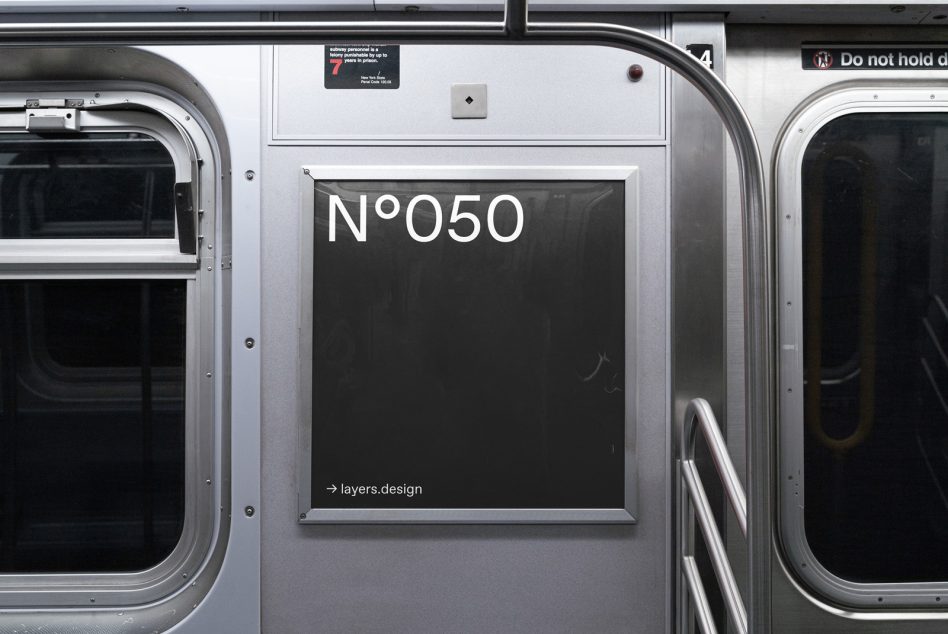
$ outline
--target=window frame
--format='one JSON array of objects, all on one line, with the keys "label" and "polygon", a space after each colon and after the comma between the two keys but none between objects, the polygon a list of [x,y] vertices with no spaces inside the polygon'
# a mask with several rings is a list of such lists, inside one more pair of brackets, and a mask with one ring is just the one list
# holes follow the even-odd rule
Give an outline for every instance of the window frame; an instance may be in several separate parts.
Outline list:
[{"label": "window frame", "polygon": [[[948,607],[948,570],[944,582],[906,582],[862,583],[839,577],[824,567],[811,550],[805,534],[804,445],[805,426],[804,421],[803,346],[803,277],[802,173],[804,153],[816,134],[832,121],[848,115],[899,113],[905,114],[948,113],[948,97],[943,90],[914,86],[849,84],[820,95],[797,109],[781,132],[774,162],[777,287],[776,298],[778,375],[777,386],[777,538],[785,564],[803,585],[834,604],[858,610],[871,610],[875,613],[893,609],[934,610]],[[927,613],[926,618],[948,618],[948,612]]]},{"label": "window frame", "polygon": [[[0,573],[0,609],[74,608],[139,606],[161,600],[193,583],[215,549],[229,505],[221,489],[221,423],[214,404],[219,386],[215,380],[215,280],[217,273],[213,256],[201,257],[201,233],[216,233],[218,187],[213,146],[200,124],[180,106],[160,95],[139,91],[103,90],[98,92],[57,90],[4,95],[4,103],[11,99],[25,105],[18,97],[52,99],[84,97],[89,110],[79,108],[80,132],[138,132],[156,138],[169,151],[175,164],[176,183],[187,183],[193,199],[192,216],[197,254],[181,252],[176,214],[174,238],[86,238],[0,239],[0,280],[40,281],[47,280],[182,280],[185,284],[184,435],[184,515],[179,540],[168,556],[145,570],[131,572],[59,573]],[[0,111],[0,133],[25,131],[25,109]],[[116,399],[124,400],[126,379],[119,378]]]},{"label": "window frame", "polygon": [[[196,255],[181,253],[178,237],[178,227],[175,225],[175,236],[171,238],[131,238],[123,237],[101,238],[0,238],[5,246],[0,252],[0,266],[15,265],[46,267],[63,265],[137,268],[141,267],[165,269],[170,268],[189,269],[195,267]],[[79,111],[78,118],[81,132],[110,132],[139,133],[152,137],[164,146],[174,162],[176,183],[194,184],[198,158],[192,145],[184,141],[182,130],[165,117],[145,111],[102,110]],[[26,115],[7,111],[0,114],[0,134],[12,132],[25,132]]]},{"label": "window frame", "polygon": [[[632,524],[638,521],[637,494],[638,480],[636,448],[636,367],[638,291],[638,261],[639,167],[632,165],[495,166],[332,166],[316,164],[301,166],[300,258],[299,417],[299,439],[297,457],[298,524],[331,524],[346,523],[369,524],[499,524],[535,523],[552,524]],[[313,508],[311,503],[312,467],[314,292],[315,182],[343,180],[369,181],[612,181],[624,184],[625,276],[625,378],[623,386],[625,397],[624,420],[625,440],[623,508]]]}]

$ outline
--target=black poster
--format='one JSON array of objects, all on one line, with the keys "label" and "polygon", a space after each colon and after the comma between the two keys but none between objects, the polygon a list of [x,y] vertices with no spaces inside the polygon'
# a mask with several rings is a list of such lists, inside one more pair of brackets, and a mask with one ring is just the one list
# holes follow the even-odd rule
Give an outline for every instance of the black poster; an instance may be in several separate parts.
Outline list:
[{"label": "black poster", "polygon": [[400,49],[398,45],[378,46],[370,45],[330,46],[326,45],[325,49],[324,72],[324,87],[328,89],[398,89],[400,81]]},{"label": "black poster", "polygon": [[625,183],[620,181],[397,181],[319,181],[315,182],[314,327],[311,491],[313,508],[622,509],[624,505],[625,381]]}]

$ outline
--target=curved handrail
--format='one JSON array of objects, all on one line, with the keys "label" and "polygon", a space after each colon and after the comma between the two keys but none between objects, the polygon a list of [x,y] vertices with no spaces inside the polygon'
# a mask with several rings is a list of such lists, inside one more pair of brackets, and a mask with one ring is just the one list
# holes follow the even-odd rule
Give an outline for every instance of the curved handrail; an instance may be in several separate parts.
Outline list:
[{"label": "curved handrail", "polygon": [[745,492],[731,460],[721,431],[709,403],[702,398],[692,399],[686,410],[682,436],[682,461],[693,461],[697,434],[699,428],[705,436],[716,469],[742,532],[747,537],[747,506]]},{"label": "curved handrail", "polygon": [[737,99],[723,82],[687,51],[655,35],[631,27],[613,24],[529,21],[526,0],[506,0],[504,21],[317,21],[106,22],[0,23],[0,43],[40,45],[82,45],[167,43],[367,43],[457,44],[524,43],[610,46],[646,55],[680,74],[704,95],[720,116],[734,144],[741,185],[744,267],[745,396],[747,469],[751,501],[748,523],[748,569],[751,591],[751,625],[754,632],[769,632],[770,584],[771,429],[774,418],[774,380],[771,219],[767,213],[763,165],[752,128]]},{"label": "curved handrail", "polygon": [[[742,531],[747,537],[747,517],[745,493],[731,461],[724,439],[710,406],[705,399],[691,400],[686,410],[681,438],[681,475],[699,527],[702,533],[727,610],[736,630],[742,634],[748,632],[748,620],[747,611],[727,555],[727,550],[716,524],[713,511],[694,461],[694,454],[698,429],[703,432],[718,474]],[[683,551],[681,565],[697,608],[697,615],[706,634],[712,631],[704,623],[704,616],[710,609],[696,570],[690,570],[694,565],[693,556],[684,545],[688,541],[682,536]]]}]

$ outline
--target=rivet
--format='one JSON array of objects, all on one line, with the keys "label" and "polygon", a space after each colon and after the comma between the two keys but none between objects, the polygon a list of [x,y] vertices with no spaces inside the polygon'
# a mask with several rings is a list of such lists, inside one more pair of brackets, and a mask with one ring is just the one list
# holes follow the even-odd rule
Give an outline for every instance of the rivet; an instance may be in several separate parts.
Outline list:
[{"label": "rivet", "polygon": [[629,67],[627,73],[628,79],[633,82],[637,82],[641,80],[644,75],[644,70],[642,66],[638,64],[634,64]]},{"label": "rivet", "polygon": [[207,372],[205,376],[208,378],[210,378],[212,377],[212,373],[211,372]]},{"label": "rivet", "polygon": [[249,181],[250,181],[254,180],[255,176],[255,172],[252,170],[247,170],[245,173],[245,178]]},{"label": "rivet", "polygon": [[244,343],[246,348],[250,349],[254,348],[255,344],[255,340],[253,338],[247,337],[249,338],[246,338]]},{"label": "rivet", "polygon": [[305,513],[301,513],[300,515],[300,519],[306,519],[306,515]]},{"label": "rivet", "polygon": [[245,507],[244,511],[246,516],[248,517],[252,517],[255,513],[255,508],[249,505]]}]

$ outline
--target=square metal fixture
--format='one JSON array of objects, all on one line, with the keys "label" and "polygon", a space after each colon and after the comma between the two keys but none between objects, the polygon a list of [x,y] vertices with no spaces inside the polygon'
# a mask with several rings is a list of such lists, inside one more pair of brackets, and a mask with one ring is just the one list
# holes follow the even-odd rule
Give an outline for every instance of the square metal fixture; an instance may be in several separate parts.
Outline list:
[{"label": "square metal fixture", "polygon": [[452,84],[451,89],[451,113],[453,119],[482,119],[487,118],[487,84]]}]

